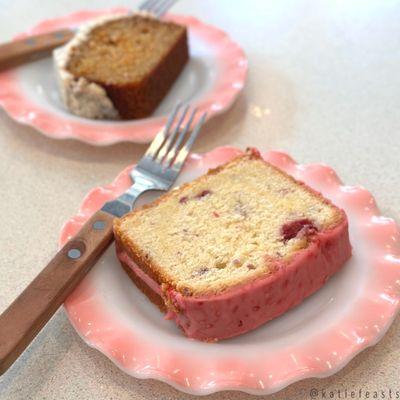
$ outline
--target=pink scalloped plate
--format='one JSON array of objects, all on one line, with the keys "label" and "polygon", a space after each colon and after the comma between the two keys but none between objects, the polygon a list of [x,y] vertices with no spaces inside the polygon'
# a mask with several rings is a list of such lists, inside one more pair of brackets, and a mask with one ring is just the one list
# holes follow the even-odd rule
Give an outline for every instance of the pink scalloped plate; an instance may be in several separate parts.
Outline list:
[{"label": "pink scalloped plate", "polygon": [[[202,395],[223,390],[239,390],[254,394],[267,394],[275,392],[298,380],[310,377],[324,377],[339,371],[360,351],[377,343],[391,324],[399,308],[400,292],[400,232],[392,219],[381,216],[372,195],[363,188],[344,185],[330,167],[320,164],[298,165],[285,153],[272,151],[263,155],[265,159],[320,192],[346,211],[349,219],[350,236],[353,247],[353,256],[346,266],[321,289],[302,303],[282,316],[249,333],[232,339],[211,344],[186,339],[173,322],[164,319],[162,315],[129,280],[117,261],[114,248],[110,248],[66,302],[65,307],[71,322],[84,341],[106,355],[121,369],[134,377],[158,379],[188,393]],[[106,201],[118,195],[131,184],[127,167],[110,185],[93,189],[85,198],[77,215],[69,220],[63,227],[60,241],[61,245],[76,233],[85,220]],[[240,154],[241,150],[223,146],[205,154],[191,155],[177,185],[194,178]],[[142,203],[150,200],[145,198]]]},{"label": "pink scalloped plate", "polygon": [[[189,102],[203,112],[207,112],[208,119],[228,109],[232,104],[244,86],[247,73],[247,60],[243,51],[225,32],[213,26],[206,24],[191,16],[168,14],[165,19],[187,26],[189,34],[190,60],[168,94],[151,117],[144,119],[128,121],[103,121],[86,119],[75,116],[68,112],[60,101],[51,57],[36,61],[5,72],[0,73],[0,104],[11,117],[21,123],[32,126],[45,135],[58,139],[74,138],[93,145],[107,145],[123,141],[142,143],[150,142],[158,131],[165,125],[166,117],[179,101]],[[84,22],[101,15],[128,12],[127,8],[115,8],[99,11],[81,11],[65,16],[44,21],[16,37],[21,38],[66,27],[75,27]]]}]

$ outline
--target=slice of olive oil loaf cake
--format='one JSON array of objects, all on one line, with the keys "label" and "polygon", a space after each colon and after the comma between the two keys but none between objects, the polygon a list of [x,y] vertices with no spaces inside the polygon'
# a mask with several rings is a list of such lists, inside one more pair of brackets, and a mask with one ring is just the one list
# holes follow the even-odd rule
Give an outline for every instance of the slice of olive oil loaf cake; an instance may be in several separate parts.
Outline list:
[{"label": "slice of olive oil loaf cake", "polygon": [[129,119],[142,118],[150,115],[162,100],[182,70],[189,58],[186,27],[170,22],[164,22],[148,14],[138,13],[131,15],[111,15],[100,18],[83,25],[73,39],[65,46],[54,52],[55,65],[62,99],[67,108],[73,113],[88,118]]},{"label": "slice of olive oil loaf cake", "polygon": [[187,336],[201,340],[212,341],[242,334],[280,315],[320,288],[344,263],[351,255],[346,214],[319,194],[263,160],[256,150],[251,151],[191,182],[162,196],[154,202],[117,220],[114,227],[118,256],[124,268],[139,288],[163,311],[179,325]]}]

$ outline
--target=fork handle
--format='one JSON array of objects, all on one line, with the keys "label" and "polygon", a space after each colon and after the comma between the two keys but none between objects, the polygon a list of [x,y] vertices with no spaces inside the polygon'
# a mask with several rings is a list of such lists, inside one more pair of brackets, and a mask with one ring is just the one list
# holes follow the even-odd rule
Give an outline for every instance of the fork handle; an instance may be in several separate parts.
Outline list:
[{"label": "fork handle", "polygon": [[72,38],[75,33],[69,29],[63,29],[44,34],[34,35],[7,43],[0,44],[0,70],[2,70],[19,65],[26,62],[43,57],[49,54],[51,50],[64,44]]},{"label": "fork handle", "polygon": [[113,240],[113,221],[115,217],[103,211],[99,210],[89,219],[81,229],[55,256],[18,297],[0,316],[0,376],[8,369],[29,344],[86,274]]}]

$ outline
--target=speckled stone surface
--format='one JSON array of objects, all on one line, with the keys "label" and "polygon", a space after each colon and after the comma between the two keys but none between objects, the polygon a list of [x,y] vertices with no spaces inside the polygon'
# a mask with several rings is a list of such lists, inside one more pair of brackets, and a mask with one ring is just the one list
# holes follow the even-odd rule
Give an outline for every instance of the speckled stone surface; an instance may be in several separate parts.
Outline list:
[{"label": "speckled stone surface", "polygon": [[[226,30],[245,48],[250,64],[249,81],[244,93],[229,112],[207,124],[195,150],[207,151],[219,145],[256,146],[263,150],[283,149],[302,162],[325,162],[333,167],[347,184],[362,184],[374,193],[383,213],[399,220],[400,190],[398,168],[400,145],[400,46],[400,1],[357,0],[299,1],[250,0],[234,3],[229,0],[181,0],[173,11],[195,15]],[[97,148],[72,141],[56,141],[45,138],[30,128],[18,125],[0,111],[0,170],[2,221],[0,233],[0,312],[4,309],[42,268],[56,250],[58,234],[62,223],[76,211],[83,197],[90,188],[110,182],[123,167],[135,160],[143,153],[145,146],[121,144],[104,148]],[[14,366],[0,380],[0,399],[119,399],[193,399],[158,381],[143,381],[126,376],[101,354],[85,345],[70,325],[63,310],[60,310]],[[346,368],[333,377],[307,380],[293,385],[269,398],[278,399],[308,399],[311,388],[331,390],[399,390],[400,324],[398,318],[379,345],[360,353]],[[76,0],[43,1],[15,0],[0,2],[0,41],[5,40],[43,19],[89,7],[103,8],[118,5],[135,5],[128,1],[95,0],[89,3]],[[253,396],[235,392],[223,392],[208,397],[217,400],[247,399]]]}]

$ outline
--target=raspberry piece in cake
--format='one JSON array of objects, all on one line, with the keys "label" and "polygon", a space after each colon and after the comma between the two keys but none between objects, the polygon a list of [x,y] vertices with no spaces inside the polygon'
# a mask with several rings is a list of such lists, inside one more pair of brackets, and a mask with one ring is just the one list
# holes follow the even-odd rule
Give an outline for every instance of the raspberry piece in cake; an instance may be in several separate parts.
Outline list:
[{"label": "raspberry piece in cake", "polygon": [[346,214],[314,191],[263,160],[257,152],[249,152],[195,180],[162,196],[153,203],[135,211],[116,221],[115,228],[118,255],[124,267],[147,296],[172,318],[189,337],[209,341],[227,338],[247,332],[280,315],[320,288],[345,262],[351,255]]},{"label": "raspberry piece in cake", "polygon": [[283,224],[281,231],[283,239],[286,242],[291,239],[296,238],[300,233],[304,236],[309,236],[317,232],[318,228],[313,224],[313,222],[306,218],[293,221]]}]

